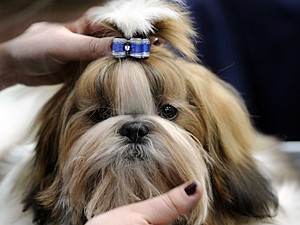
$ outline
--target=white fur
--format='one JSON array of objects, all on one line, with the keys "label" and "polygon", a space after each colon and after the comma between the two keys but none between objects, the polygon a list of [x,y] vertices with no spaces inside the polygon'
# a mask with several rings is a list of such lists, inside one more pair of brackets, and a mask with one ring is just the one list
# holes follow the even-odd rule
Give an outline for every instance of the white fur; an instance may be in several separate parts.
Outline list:
[{"label": "white fur", "polygon": [[39,87],[33,88],[20,85],[16,85],[0,92],[0,122],[1,126],[0,133],[0,157],[2,152],[11,147],[19,143],[27,136],[33,122],[37,114],[46,101],[59,89],[60,85]]},{"label": "white fur", "polygon": [[24,213],[23,210],[22,198],[24,197],[24,190],[26,186],[26,181],[28,181],[28,176],[30,172],[28,168],[28,165],[33,156],[32,151],[35,145],[31,144],[29,145],[25,145],[11,149],[7,154],[5,158],[7,163],[3,164],[2,162],[0,165],[0,171],[9,171],[5,177],[0,183],[0,224],[21,225],[31,225],[33,218],[32,212],[29,210]]},{"label": "white fur", "polygon": [[34,133],[30,133],[32,124],[41,108],[45,103],[60,87],[60,85],[52,86],[46,86],[33,88],[20,85],[17,85],[0,92],[0,149],[0,224],[23,225],[31,225],[32,223],[33,216],[30,210],[25,213],[22,212],[23,208],[22,199],[24,196],[23,190],[24,191],[26,180],[22,180],[29,172],[28,165],[33,156],[32,152],[34,148],[33,140],[32,140]]},{"label": "white fur", "polygon": [[[258,166],[264,175],[270,179],[276,191],[279,202],[279,207],[277,215],[271,223],[264,223],[263,225],[300,225],[300,193],[299,176],[291,165],[291,163],[287,156],[283,152],[286,150],[281,147],[286,143],[280,143],[272,138],[259,136],[257,137],[259,144],[261,147],[254,152],[254,157],[257,161]],[[300,143],[297,144],[300,146]]]},{"label": "white fur", "polygon": [[126,38],[130,38],[138,33],[147,35],[150,32],[154,32],[153,21],[161,20],[170,18],[174,20],[178,20],[179,18],[178,14],[174,10],[170,9],[168,2],[171,2],[179,4],[183,4],[183,1],[149,0],[131,0],[127,1],[121,0],[116,0],[110,2],[103,7],[96,7],[92,10],[90,12],[91,21],[96,24],[100,24],[102,22],[108,22],[114,24],[122,31],[123,31]]}]

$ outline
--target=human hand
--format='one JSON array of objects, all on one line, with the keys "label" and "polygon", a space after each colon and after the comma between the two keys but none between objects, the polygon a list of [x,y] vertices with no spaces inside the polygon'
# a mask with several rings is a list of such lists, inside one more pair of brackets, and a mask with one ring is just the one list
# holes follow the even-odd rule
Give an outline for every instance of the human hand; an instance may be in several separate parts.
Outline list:
[{"label": "human hand", "polygon": [[71,23],[61,24],[43,22],[33,24],[21,35],[11,40],[0,45],[0,81],[2,87],[4,81],[7,87],[16,83],[20,83],[32,86],[46,84],[54,84],[62,82],[70,76],[75,74],[73,72],[79,69],[80,61],[90,61],[99,57],[110,54],[111,50],[110,46],[113,38],[97,38],[88,36],[90,27],[86,14],[79,19]]},{"label": "human hand", "polygon": [[99,215],[89,221],[84,225],[100,225],[104,224],[115,225],[148,225],[152,224],[159,225],[167,224],[171,222],[176,219],[179,215],[183,215],[185,213],[198,203],[201,197],[201,184],[197,181],[190,183],[186,183],[180,186],[173,189],[166,193],[156,197],[137,203],[132,204],[125,206],[120,207]]}]

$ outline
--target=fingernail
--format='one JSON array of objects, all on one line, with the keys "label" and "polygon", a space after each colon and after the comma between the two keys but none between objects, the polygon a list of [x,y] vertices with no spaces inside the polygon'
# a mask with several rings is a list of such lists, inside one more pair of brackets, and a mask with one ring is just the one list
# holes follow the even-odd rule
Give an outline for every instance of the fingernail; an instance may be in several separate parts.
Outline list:
[{"label": "fingernail", "polygon": [[192,183],[187,186],[184,190],[188,196],[190,196],[196,193],[197,184],[194,180]]}]

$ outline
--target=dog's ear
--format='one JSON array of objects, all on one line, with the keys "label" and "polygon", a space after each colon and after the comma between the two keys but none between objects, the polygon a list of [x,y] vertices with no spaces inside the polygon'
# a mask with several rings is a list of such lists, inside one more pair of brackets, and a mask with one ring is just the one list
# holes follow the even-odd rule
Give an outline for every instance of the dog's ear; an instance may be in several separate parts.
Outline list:
[{"label": "dog's ear", "polygon": [[60,139],[62,135],[62,128],[64,125],[63,115],[70,111],[65,105],[69,97],[70,99],[73,84],[68,83],[51,98],[46,104],[40,113],[35,125],[38,130],[36,138],[37,145],[35,150],[36,152],[33,164],[34,166],[32,177],[32,186],[25,197],[24,202],[24,210],[26,210],[30,207],[32,207],[34,211],[34,220],[39,224],[44,224],[44,222],[49,221],[52,213],[51,210],[47,210],[47,207],[52,208],[57,194],[57,191],[53,196],[48,195],[45,202],[48,206],[41,207],[38,199],[41,192],[50,186],[57,175],[59,153]]},{"label": "dog's ear", "polygon": [[187,65],[190,95],[191,104],[195,105],[200,116],[204,122],[206,132],[205,137],[204,146],[212,159],[211,169],[210,167],[212,187],[214,195],[214,207],[233,216],[242,216],[260,218],[268,217],[272,215],[272,209],[277,208],[277,200],[272,191],[269,183],[259,171],[252,156],[251,152],[255,131],[251,124],[247,111],[241,99],[235,90],[230,86],[222,81],[209,71],[203,67],[199,65],[188,63]]}]

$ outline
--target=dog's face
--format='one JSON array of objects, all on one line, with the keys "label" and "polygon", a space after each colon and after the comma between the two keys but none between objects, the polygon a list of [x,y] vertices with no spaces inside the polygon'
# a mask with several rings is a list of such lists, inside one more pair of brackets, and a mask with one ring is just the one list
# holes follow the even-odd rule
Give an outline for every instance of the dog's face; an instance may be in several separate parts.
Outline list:
[{"label": "dog's face", "polygon": [[268,205],[274,200],[263,177],[258,173],[249,151],[251,141],[252,129],[244,111],[237,98],[213,75],[201,66],[172,57],[163,50],[144,62],[128,60],[118,61],[110,57],[97,60],[90,65],[73,87],[66,85],[48,104],[44,110],[36,158],[36,181],[38,185],[34,188],[35,202],[39,214],[48,213],[49,221],[74,224],[115,207],[144,199],[160,194],[188,180],[198,179],[202,185],[203,194],[199,205],[186,219],[192,224],[200,224],[208,217],[215,221],[213,213],[216,209],[225,213],[224,217],[237,215],[263,217],[268,213]]},{"label": "dog's face", "polygon": [[269,188],[268,182],[258,172],[250,152],[252,141],[253,129],[243,105],[234,91],[202,66],[177,57],[171,50],[163,46],[152,46],[151,57],[145,60],[134,60],[130,59],[118,60],[110,56],[92,62],[78,79],[69,82],[47,103],[39,119],[40,124],[32,185],[30,192],[25,200],[26,205],[34,209],[37,223],[42,224],[82,224],[91,217],[118,206],[146,199],[164,192],[184,182],[195,179],[202,183],[202,198],[199,204],[191,213],[179,219],[182,224],[229,224],[251,218],[263,218],[270,215],[270,211],[276,204],[276,200]]}]

